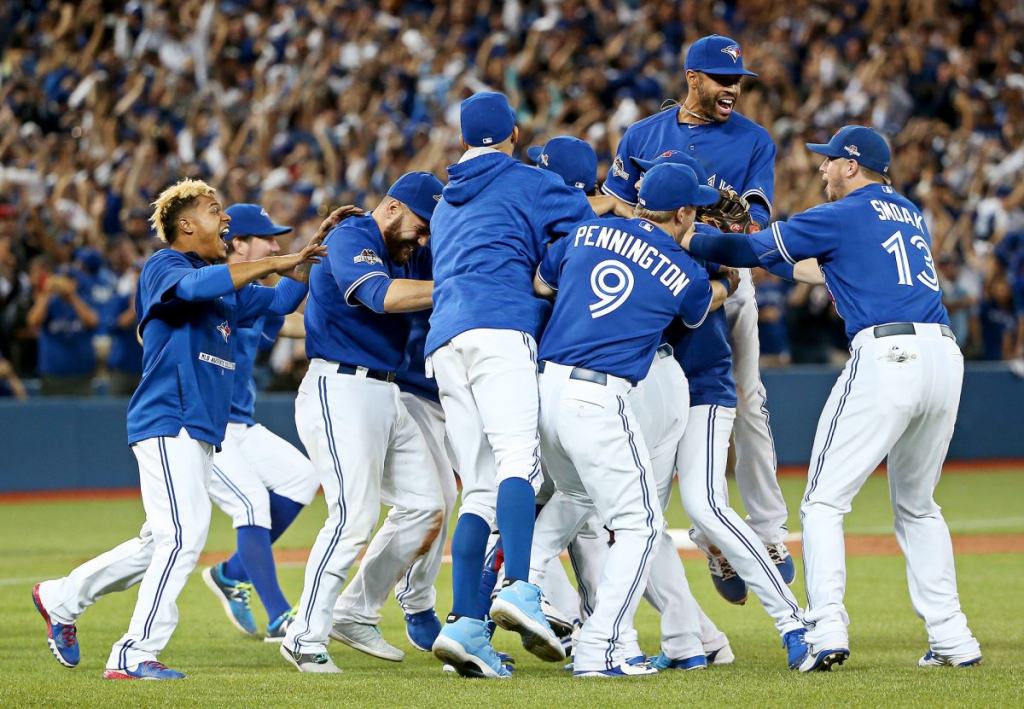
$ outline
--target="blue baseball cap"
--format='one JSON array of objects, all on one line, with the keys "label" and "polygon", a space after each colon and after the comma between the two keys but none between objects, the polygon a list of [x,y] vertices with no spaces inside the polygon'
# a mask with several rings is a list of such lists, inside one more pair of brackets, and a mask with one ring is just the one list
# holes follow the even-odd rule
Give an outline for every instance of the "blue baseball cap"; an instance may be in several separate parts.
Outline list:
[{"label": "blue baseball cap", "polygon": [[701,206],[713,204],[721,197],[716,189],[700,184],[692,168],[677,164],[661,164],[653,167],[646,173],[640,189],[638,200],[639,205],[650,211],[672,211],[685,206]]},{"label": "blue baseball cap", "polygon": [[429,222],[436,206],[440,200],[443,185],[439,179],[431,173],[425,172],[411,172],[401,175],[388,191],[387,195],[402,202],[416,215]]},{"label": "blue baseball cap", "polygon": [[806,147],[813,152],[831,158],[844,158],[857,161],[860,165],[886,176],[890,167],[891,152],[884,138],[872,128],[856,125],[849,125],[840,128],[826,144],[807,143]]},{"label": "blue baseball cap", "polygon": [[558,136],[550,140],[543,146],[535,146],[528,148],[527,153],[530,159],[542,169],[552,171],[561,177],[567,186],[578,188],[588,192],[594,188],[597,177],[597,156],[590,144],[577,138],[569,136]]},{"label": "blue baseball cap", "polygon": [[292,227],[275,225],[264,208],[256,204],[241,203],[232,205],[224,211],[231,217],[228,233],[224,237],[225,241],[237,237],[244,237],[251,236],[267,238],[287,233],[292,231]]},{"label": "blue baseball cap", "polygon": [[653,167],[660,164],[678,164],[690,167],[696,173],[699,184],[708,184],[708,177],[705,169],[702,163],[697,159],[678,150],[667,150],[652,160],[642,160],[631,156],[629,160],[643,172],[646,173]]},{"label": "blue baseball cap", "polygon": [[714,34],[702,38],[694,42],[689,49],[686,56],[685,69],[696,71],[711,75],[734,75],[757,76],[757,74],[746,70],[743,65],[742,52],[740,45],[730,38]]},{"label": "blue baseball cap", "polygon": [[479,92],[461,102],[460,110],[460,121],[463,140],[471,147],[482,147],[500,143],[508,138],[515,128],[515,114],[504,94],[493,92]]}]

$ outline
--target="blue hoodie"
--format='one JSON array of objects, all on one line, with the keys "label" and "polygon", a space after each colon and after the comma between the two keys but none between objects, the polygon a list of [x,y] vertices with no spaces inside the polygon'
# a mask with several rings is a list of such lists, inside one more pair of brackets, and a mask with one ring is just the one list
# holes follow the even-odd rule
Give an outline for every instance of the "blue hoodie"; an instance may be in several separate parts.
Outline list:
[{"label": "blue hoodie", "polygon": [[434,306],[424,352],[428,355],[462,332],[481,328],[518,330],[536,338],[545,305],[533,295],[532,279],[548,243],[566,234],[573,224],[596,217],[583,191],[566,186],[556,174],[527,166],[502,153],[490,150],[448,168],[449,181],[431,220],[431,246],[434,262]]}]

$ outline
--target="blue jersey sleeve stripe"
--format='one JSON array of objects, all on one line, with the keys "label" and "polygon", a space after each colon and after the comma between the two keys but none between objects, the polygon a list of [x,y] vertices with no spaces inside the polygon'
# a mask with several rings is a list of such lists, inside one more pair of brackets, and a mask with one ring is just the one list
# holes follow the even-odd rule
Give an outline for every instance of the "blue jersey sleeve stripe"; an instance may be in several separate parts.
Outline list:
[{"label": "blue jersey sleeve stripe", "polygon": [[536,274],[537,279],[541,281],[544,285],[552,290],[557,292],[558,288],[548,283],[543,277],[540,272],[540,268],[538,268]]},{"label": "blue jersey sleeve stripe", "polygon": [[783,242],[779,222],[773,222],[771,226],[775,241],[780,253],[786,261],[792,265],[796,265],[796,262],[789,253]]},{"label": "blue jersey sleeve stripe", "polygon": [[607,180],[602,186],[601,190],[604,194],[608,195],[613,196],[623,201],[632,206],[636,206],[636,203],[631,201],[627,199],[623,196],[615,192],[613,188],[609,186]]},{"label": "blue jersey sleeve stripe", "polygon": [[379,277],[383,277],[387,278],[388,274],[382,271],[372,271],[362,276],[349,286],[344,295],[344,302],[351,307],[357,307],[360,303],[351,301],[351,296],[359,286],[370,278]]},{"label": "blue jersey sleeve stripe", "polygon": [[713,293],[712,295],[712,299],[709,299],[706,310],[700,320],[696,324],[691,324],[687,322],[683,319],[684,324],[691,329],[695,329],[701,326],[704,322],[711,311],[711,307],[713,298]]},{"label": "blue jersey sleeve stripe", "polygon": [[755,188],[747,191],[741,196],[749,201],[749,196],[756,196],[765,202],[770,212],[772,209],[772,205],[771,201],[763,190]]}]

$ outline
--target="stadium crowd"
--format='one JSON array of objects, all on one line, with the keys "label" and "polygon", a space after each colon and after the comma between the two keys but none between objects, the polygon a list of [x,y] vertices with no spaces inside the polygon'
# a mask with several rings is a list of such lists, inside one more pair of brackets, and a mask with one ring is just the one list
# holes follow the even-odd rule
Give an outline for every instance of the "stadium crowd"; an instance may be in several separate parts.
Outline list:
[{"label": "stadium crowd", "polygon": [[[43,394],[89,394],[99,380],[110,393],[130,393],[140,374],[141,350],[135,340],[134,285],[141,263],[160,246],[148,224],[151,202],[161,188],[184,176],[200,177],[218,188],[224,201],[264,204],[274,221],[311,234],[332,205],[376,205],[388,185],[405,172],[424,169],[445,180],[445,168],[459,157],[458,102],[480,89],[503,91],[517,108],[521,150],[565,133],[587,140],[597,150],[602,179],[625,127],[682,95],[684,53],[694,39],[714,31],[738,39],[757,78],[745,79],[738,110],[769,130],[778,145],[774,218],[783,218],[822,201],[817,159],[803,144],[826,141],[835,126],[860,122],[886,134],[893,148],[894,185],[922,207],[932,236],[937,271],[958,341],[970,359],[1020,359],[1024,350],[1024,7],[1014,0],[772,0],[740,2],[605,0],[356,1],[188,0],[7,0],[0,13],[0,247],[0,393],[25,396],[19,377],[40,377]],[[844,332],[823,286],[790,285],[762,272],[757,283],[764,365],[836,361],[846,354]],[[269,357],[275,388],[294,389],[304,373],[302,343],[281,342]]]}]

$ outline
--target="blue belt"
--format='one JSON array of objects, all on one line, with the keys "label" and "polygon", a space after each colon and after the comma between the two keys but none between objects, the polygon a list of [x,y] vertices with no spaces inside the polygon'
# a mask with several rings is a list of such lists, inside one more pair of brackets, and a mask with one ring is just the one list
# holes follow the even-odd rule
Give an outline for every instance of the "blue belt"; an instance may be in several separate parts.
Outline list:
[{"label": "blue belt", "polygon": [[337,370],[339,374],[357,375],[359,369],[365,369],[365,377],[389,383],[394,382],[396,376],[394,372],[364,368],[343,364],[339,364]]},{"label": "blue belt", "polygon": [[[574,367],[570,373],[569,378],[574,380],[585,381],[602,385],[607,385],[607,379],[608,375],[604,373],[579,367]],[[541,360],[538,364],[538,372],[545,372],[546,361]]]},{"label": "blue belt", "polygon": [[[875,338],[900,335],[917,335],[916,329],[913,323],[893,323],[874,327],[873,334]],[[942,336],[955,340],[955,335],[949,327],[943,324],[939,324],[939,328]]]}]

